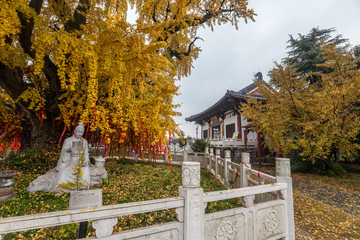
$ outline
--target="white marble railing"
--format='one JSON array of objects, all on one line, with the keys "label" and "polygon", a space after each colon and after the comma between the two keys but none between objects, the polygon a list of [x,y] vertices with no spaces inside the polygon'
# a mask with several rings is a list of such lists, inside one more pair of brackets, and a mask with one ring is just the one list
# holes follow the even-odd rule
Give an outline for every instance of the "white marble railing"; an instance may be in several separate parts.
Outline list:
[{"label": "white marble railing", "polygon": [[[242,139],[236,139],[228,138],[230,139],[222,138],[218,138],[216,139],[210,139],[210,145],[216,147],[227,147],[225,146],[232,147],[244,147],[245,143],[246,142]],[[248,139],[246,143],[246,146],[250,148],[256,148],[257,146],[257,140],[255,139]]]},{"label": "white marble railing", "polygon": [[[210,154],[206,154],[206,168],[221,182],[224,187],[230,187],[236,188],[241,187],[248,186],[248,184],[255,185],[260,185],[265,183],[266,180],[269,183],[276,183],[276,177],[272,176],[256,170],[251,169],[251,165],[249,159],[249,153],[242,153],[242,160],[241,164],[231,162],[231,159],[229,157],[223,158],[217,157]],[[225,155],[230,156],[230,152],[226,152],[231,150],[225,150],[225,154]],[[243,183],[240,179],[245,175]],[[245,184],[245,180],[248,182]]]},{"label": "white marble railing", "polygon": [[[287,188],[287,184],[283,183],[276,183],[274,184],[234,189],[218,192],[209,193],[204,199],[205,202],[223,200],[223,199],[236,198],[240,197],[243,207],[207,214],[205,216],[205,235],[204,239],[270,239],[294,239],[289,234],[288,227],[289,220],[287,214],[288,208],[286,192]],[[255,204],[254,200],[255,196],[266,193],[270,190],[277,193],[279,196],[276,201],[269,201]]]},{"label": "white marble railing", "polygon": [[127,158],[128,159],[136,161],[143,161],[148,162],[150,161],[155,163],[166,164],[170,164],[170,163],[169,159],[171,155],[171,163],[173,165],[177,165],[181,166],[183,162],[188,161],[194,162],[198,162],[201,164],[201,168],[205,168],[206,158],[206,154],[202,152],[191,152],[187,153],[187,151],[171,151],[170,155],[164,154],[159,154],[155,160],[150,157],[150,159],[147,154],[143,154],[141,158],[137,155],[135,153],[131,153]]},{"label": "white marble railing", "polygon": [[0,234],[4,234],[13,232],[17,232],[54,226],[87,221],[93,221],[93,226],[96,230],[96,235],[98,238],[111,236],[112,230],[117,221],[117,217],[136,214],[171,209],[182,209],[184,206],[184,199],[180,197],[171,198],[146,201],[104,206],[90,209],[80,209],[45,213],[30,215],[4,218],[0,218]]},{"label": "white marble railing", "polygon": [[[289,159],[276,159],[277,176],[273,177],[263,173],[255,172],[247,163],[249,159],[248,153],[243,155],[243,164],[237,164],[217,158],[209,157],[207,161],[207,168],[224,180],[236,176],[241,187],[232,189],[205,193],[200,186],[200,162],[182,162],[182,184],[179,188],[179,197],[98,207],[93,209],[81,209],[5,218],[0,219],[0,239],[8,233],[68,224],[78,222],[91,221],[96,231],[96,237],[100,239],[133,239],[142,240],[149,239],[168,240],[243,239],[247,240],[254,239],[294,239],[294,228],[291,181]],[[177,221],[130,230],[113,233],[113,227],[120,216],[156,211],[174,208],[177,215]],[[208,202],[224,200],[235,198],[241,198],[242,207],[213,213],[205,214],[205,209]],[[248,177],[249,173],[255,175],[264,180],[262,184],[252,185]],[[272,184],[263,184],[266,179]],[[257,201],[257,196],[262,196],[261,201]],[[224,172],[228,171],[227,178]]]}]

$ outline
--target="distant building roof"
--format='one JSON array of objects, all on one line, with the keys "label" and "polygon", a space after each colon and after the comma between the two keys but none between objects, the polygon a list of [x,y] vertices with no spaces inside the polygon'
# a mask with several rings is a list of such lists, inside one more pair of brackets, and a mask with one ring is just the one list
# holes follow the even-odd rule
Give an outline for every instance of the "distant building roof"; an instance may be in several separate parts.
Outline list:
[{"label": "distant building roof", "polygon": [[[217,116],[222,117],[225,112],[230,110],[237,111],[241,102],[245,102],[250,96],[260,100],[264,100],[263,96],[257,91],[257,87],[255,83],[253,83],[238,91],[227,90],[224,96],[213,105],[207,109],[199,113],[186,118],[185,119],[186,121],[195,122],[201,124],[205,121],[210,122],[210,117]],[[262,81],[262,74],[257,73],[256,76],[258,81]]]}]

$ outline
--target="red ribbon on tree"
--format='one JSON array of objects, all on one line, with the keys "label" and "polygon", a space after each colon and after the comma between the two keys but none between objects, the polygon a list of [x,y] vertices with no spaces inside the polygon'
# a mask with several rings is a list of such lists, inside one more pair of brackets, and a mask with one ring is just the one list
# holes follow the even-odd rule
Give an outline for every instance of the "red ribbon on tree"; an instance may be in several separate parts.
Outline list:
[{"label": "red ribbon on tree", "polygon": [[59,147],[64,134],[65,134],[66,128],[67,128],[65,124],[64,129],[62,133],[57,146]]}]

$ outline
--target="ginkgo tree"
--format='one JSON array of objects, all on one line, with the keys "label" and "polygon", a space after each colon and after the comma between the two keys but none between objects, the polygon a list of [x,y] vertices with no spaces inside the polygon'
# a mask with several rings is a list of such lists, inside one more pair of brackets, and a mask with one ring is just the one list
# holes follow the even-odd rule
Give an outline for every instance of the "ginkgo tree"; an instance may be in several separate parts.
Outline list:
[{"label": "ginkgo tree", "polygon": [[325,72],[311,73],[319,76],[318,80],[310,85],[306,77],[298,73],[296,68],[287,61],[282,64],[278,64],[270,73],[272,80],[269,86],[263,82],[258,82],[258,86],[266,101],[260,101],[252,99],[242,107],[243,114],[252,121],[253,127],[262,133],[265,137],[265,142],[270,149],[278,148],[283,156],[295,150],[309,160],[321,162],[323,167],[327,169],[332,168],[333,164],[339,159],[340,153],[344,156],[356,153],[360,146],[354,142],[360,129],[360,117],[358,106],[360,95],[360,71],[357,67],[358,59],[354,53],[355,49],[348,46],[338,49],[335,42],[329,44],[321,43],[321,51],[324,62],[318,66],[329,70]]},{"label": "ginkgo tree", "polygon": [[[253,21],[254,11],[248,7],[248,0],[55,0],[0,0],[0,134],[2,142],[21,141],[22,147],[27,148],[37,142],[40,146],[57,142],[65,135],[71,134],[75,125],[80,121],[86,126],[86,138],[92,142],[101,142],[115,149],[124,146],[140,151],[145,147],[157,152],[166,142],[165,136],[169,132],[173,135],[178,127],[172,118],[179,114],[172,98],[179,93],[175,81],[189,74],[194,60],[198,57],[200,49],[196,47],[197,31],[202,26],[211,28],[216,24],[230,23],[237,28],[240,20]],[[136,20],[134,24],[129,23],[127,14],[132,7],[136,13]]]}]

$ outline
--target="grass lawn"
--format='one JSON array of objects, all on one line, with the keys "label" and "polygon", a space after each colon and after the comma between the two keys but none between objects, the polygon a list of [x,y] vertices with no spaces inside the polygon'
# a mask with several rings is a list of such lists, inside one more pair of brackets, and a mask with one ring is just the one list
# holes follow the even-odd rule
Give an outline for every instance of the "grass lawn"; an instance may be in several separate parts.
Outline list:
[{"label": "grass lawn", "polygon": [[[108,205],[125,203],[172,197],[178,196],[178,188],[181,184],[181,167],[148,163],[150,164],[136,163],[124,160],[108,160],[106,163],[106,168],[109,174],[109,181],[102,187],[103,195],[103,205]],[[18,187],[13,190],[17,195],[15,201],[8,201],[0,204],[1,217],[17,216],[55,211],[68,210],[69,194],[61,194],[57,196],[53,193],[38,192],[34,193],[29,193],[25,191],[30,182],[41,174],[25,174],[21,175],[21,179]],[[176,219],[175,210],[166,210],[151,213],[132,215],[118,218],[118,223],[114,228],[114,232],[161,223],[172,221]],[[69,224],[69,225],[40,229],[19,233],[7,234],[4,239],[72,239],[76,237],[77,224]],[[223,189],[219,183],[205,170],[201,170],[201,186],[205,192],[215,191]],[[238,206],[239,202],[235,200],[214,202],[208,204],[206,211],[211,212]],[[88,236],[94,236],[95,232],[89,223]]]}]

